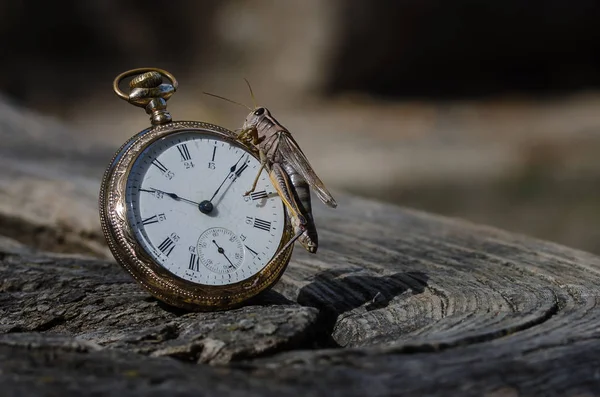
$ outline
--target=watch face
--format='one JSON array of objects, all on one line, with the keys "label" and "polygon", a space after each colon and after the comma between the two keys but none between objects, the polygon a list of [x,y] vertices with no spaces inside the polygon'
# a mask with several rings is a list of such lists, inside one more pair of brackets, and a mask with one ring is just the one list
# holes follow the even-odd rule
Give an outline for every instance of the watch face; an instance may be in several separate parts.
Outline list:
[{"label": "watch face", "polygon": [[285,224],[284,205],[274,189],[265,170],[261,171],[255,191],[246,197],[244,193],[250,189],[260,168],[260,162],[243,148],[220,139],[213,134],[188,131],[169,135],[154,142],[143,151],[134,163],[128,177],[126,189],[127,217],[139,243],[153,260],[173,274],[185,280],[204,285],[227,285],[248,279],[263,269],[276,253],[281,241]]}]

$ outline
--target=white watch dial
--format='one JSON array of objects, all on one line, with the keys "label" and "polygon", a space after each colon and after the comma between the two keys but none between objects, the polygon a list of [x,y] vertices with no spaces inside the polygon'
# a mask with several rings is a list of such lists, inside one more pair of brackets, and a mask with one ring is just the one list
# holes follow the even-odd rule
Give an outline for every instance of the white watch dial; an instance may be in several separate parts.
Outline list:
[{"label": "white watch dial", "polygon": [[251,187],[260,167],[260,162],[242,148],[219,139],[212,134],[196,132],[181,132],[160,139],[149,146],[135,161],[127,182],[126,195],[128,220],[140,244],[154,260],[175,275],[188,281],[208,285],[225,285],[242,281],[261,271],[276,253],[281,241],[285,220],[283,203],[275,191],[265,170],[261,172],[256,188],[250,196],[243,196]]}]

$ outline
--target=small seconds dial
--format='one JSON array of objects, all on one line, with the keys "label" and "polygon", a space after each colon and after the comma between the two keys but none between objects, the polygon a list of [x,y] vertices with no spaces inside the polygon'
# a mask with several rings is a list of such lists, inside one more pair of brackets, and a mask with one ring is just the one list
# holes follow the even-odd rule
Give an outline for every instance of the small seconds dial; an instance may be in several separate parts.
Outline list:
[{"label": "small seconds dial", "polygon": [[244,248],[242,242],[236,234],[229,230],[221,227],[207,229],[200,237],[198,241],[198,246],[199,260],[205,267],[214,272],[219,273],[228,273],[233,272],[239,268],[242,264],[244,259]]},{"label": "small seconds dial", "polygon": [[251,195],[243,196],[249,190],[260,168],[260,162],[244,149],[208,133],[184,131],[159,139],[142,152],[134,163],[127,181],[126,197],[128,220],[140,245],[154,261],[178,277],[196,283],[208,285],[225,285],[240,282],[260,272],[277,252],[282,237],[285,220],[283,203],[272,186],[266,171],[261,171],[256,189]]}]

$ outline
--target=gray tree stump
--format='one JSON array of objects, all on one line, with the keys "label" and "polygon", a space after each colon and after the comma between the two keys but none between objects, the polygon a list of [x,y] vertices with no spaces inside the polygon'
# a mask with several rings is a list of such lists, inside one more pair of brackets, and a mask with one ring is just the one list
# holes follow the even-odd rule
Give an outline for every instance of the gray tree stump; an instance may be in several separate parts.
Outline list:
[{"label": "gray tree stump", "polygon": [[600,311],[599,307],[600,259],[590,254],[485,227],[343,195],[336,210],[315,208],[322,246],[316,256],[297,249],[286,273],[274,288],[241,309],[214,313],[188,313],[165,306],[146,293],[109,257],[100,232],[96,202],[100,176],[114,149],[89,146],[84,139],[65,127],[0,103],[0,166],[0,288],[0,387],[4,396],[44,395],[295,396],[437,396],[600,395]]}]

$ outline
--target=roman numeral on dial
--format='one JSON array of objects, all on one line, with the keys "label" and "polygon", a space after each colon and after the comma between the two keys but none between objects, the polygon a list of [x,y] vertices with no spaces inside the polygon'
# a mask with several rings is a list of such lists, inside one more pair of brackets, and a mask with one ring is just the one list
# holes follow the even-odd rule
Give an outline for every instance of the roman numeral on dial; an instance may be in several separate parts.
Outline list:
[{"label": "roman numeral on dial", "polygon": [[270,222],[256,218],[255,218],[253,227],[266,231],[270,231],[271,226],[271,222]]},{"label": "roman numeral on dial", "polygon": [[242,173],[248,166],[247,162],[246,164],[245,162],[235,173],[236,177],[239,177]]},{"label": "roman numeral on dial", "polygon": [[250,194],[252,200],[258,200],[267,198],[268,196],[267,192],[263,190],[263,191],[256,192],[252,192],[251,195]]},{"label": "roman numeral on dial", "polygon": [[198,272],[199,270],[199,259],[195,253],[190,253],[189,267],[188,265],[189,270],[195,271]]},{"label": "roman numeral on dial", "polygon": [[159,222],[157,214],[153,216],[142,220],[142,224],[145,225],[154,224],[152,223],[157,223]]},{"label": "roman numeral on dial", "polygon": [[182,160],[183,161],[187,161],[191,160],[191,158],[187,144],[180,144],[182,145],[178,145],[177,148],[181,156]]},{"label": "roman numeral on dial", "polygon": [[164,166],[159,160],[155,159],[156,160],[152,161],[152,165],[155,165],[161,172],[165,173],[168,171],[167,167]]},{"label": "roman numeral on dial", "polygon": [[169,237],[167,237],[157,248],[164,254],[167,256],[171,253],[175,246],[175,242]]},{"label": "roman numeral on dial", "polygon": [[165,221],[166,220],[166,216],[164,213],[160,213],[160,214],[155,215],[148,218],[144,219],[141,221],[143,225],[147,225]]}]

